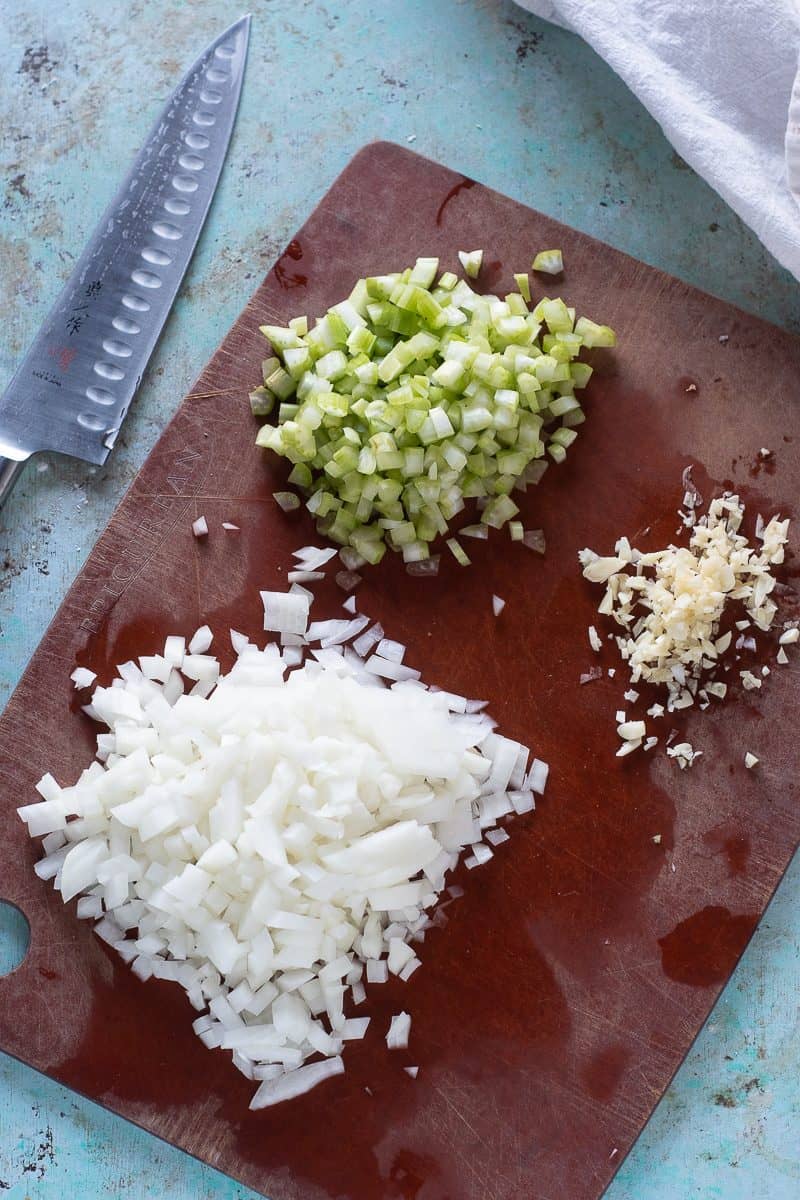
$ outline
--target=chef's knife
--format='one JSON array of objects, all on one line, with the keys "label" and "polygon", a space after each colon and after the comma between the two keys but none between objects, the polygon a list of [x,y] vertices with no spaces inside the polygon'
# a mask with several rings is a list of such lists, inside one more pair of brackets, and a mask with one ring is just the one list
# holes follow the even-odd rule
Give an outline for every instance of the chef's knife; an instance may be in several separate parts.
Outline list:
[{"label": "chef's knife", "polygon": [[235,119],[245,64],[251,17],[243,16],[208,46],[183,78],[156,122],[122,186],[101,219],[64,288],[0,401],[0,507],[29,457],[40,450],[58,451],[100,465],[110,452],[170,310],[196,244],[217,185]]}]

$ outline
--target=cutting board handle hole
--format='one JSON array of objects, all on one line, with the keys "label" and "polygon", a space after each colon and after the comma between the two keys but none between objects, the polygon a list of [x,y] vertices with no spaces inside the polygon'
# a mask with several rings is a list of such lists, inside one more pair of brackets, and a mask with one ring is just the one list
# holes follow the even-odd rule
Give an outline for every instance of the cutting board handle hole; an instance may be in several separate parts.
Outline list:
[{"label": "cutting board handle hole", "polygon": [[21,965],[27,955],[30,945],[30,925],[22,911],[15,905],[8,901],[0,900],[0,977],[9,975]]}]

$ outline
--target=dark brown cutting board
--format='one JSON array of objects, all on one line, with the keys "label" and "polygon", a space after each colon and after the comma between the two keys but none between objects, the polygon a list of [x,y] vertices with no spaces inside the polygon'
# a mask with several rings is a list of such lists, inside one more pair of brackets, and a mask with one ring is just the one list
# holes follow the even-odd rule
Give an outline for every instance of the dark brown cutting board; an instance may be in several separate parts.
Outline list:
[{"label": "dark brown cutting board", "polygon": [[[674,536],[683,467],[694,461],[701,491],[736,485],[756,511],[789,513],[800,486],[799,340],[404,149],[375,143],[356,157],[269,274],[183,404],[111,521],[51,626],[0,722],[0,895],[20,905],[32,927],[32,948],[18,972],[0,981],[0,1047],[277,1200],[595,1200],[612,1176],[695,1037],[786,867],[799,837],[796,667],[775,668],[761,691],[688,717],[688,736],[705,755],[685,773],[662,754],[615,759],[614,711],[623,706],[624,674],[579,687],[579,675],[597,661],[586,641],[600,593],[580,579],[575,552],[585,544],[607,553],[620,533],[654,548]],[[409,579],[395,557],[367,575],[358,603],[403,642],[429,682],[489,701],[502,729],[552,764],[551,782],[536,814],[520,819],[492,862],[462,879],[467,891],[423,945],[423,967],[410,981],[373,989],[366,1009],[375,1017],[366,1041],[347,1046],[347,1073],[299,1100],[252,1115],[246,1106],[253,1089],[222,1053],[205,1051],[190,1029],[190,1008],[174,984],[137,981],[32,871],[38,852],[15,815],[45,768],[69,783],[90,757],[94,729],[78,710],[68,677],[76,663],[93,665],[107,681],[113,664],[156,649],[167,632],[189,633],[205,619],[224,637],[229,624],[257,636],[261,610],[255,589],[282,587],[291,551],[315,537],[305,514],[283,515],[271,499],[285,469],[255,451],[247,399],[266,348],[258,324],[321,313],[361,275],[398,269],[425,253],[456,269],[458,248],[486,247],[482,287],[506,292],[536,250],[563,246],[567,273],[549,289],[619,331],[619,349],[595,354],[587,420],[568,459],[523,499],[524,522],[547,531],[548,553],[542,559],[500,535],[468,545],[475,565],[464,571],[445,553],[438,579]],[[403,1007],[413,1014],[410,1049],[389,1055],[382,1041],[390,1014]],[[794,554],[785,569],[784,616],[797,616]],[[203,544],[192,538],[191,521],[204,512],[212,532]],[[320,616],[342,599],[333,587],[320,595]],[[492,592],[508,602],[499,620],[492,617]],[[762,760],[754,772],[742,766],[748,748]],[[775,451],[768,468],[756,464],[762,445]],[[619,667],[609,647],[599,661]],[[401,1068],[420,1064],[415,1082]]]}]

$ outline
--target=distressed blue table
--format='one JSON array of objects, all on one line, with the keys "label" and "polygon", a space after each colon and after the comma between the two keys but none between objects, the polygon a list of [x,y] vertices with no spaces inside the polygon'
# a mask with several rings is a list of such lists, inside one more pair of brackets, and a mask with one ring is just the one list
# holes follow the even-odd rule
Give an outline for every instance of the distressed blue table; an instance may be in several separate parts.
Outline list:
[{"label": "distressed blue table", "polygon": [[[308,0],[271,0],[256,11],[241,111],[222,184],[191,270],[135,406],[107,467],[97,470],[51,457],[31,466],[0,519],[0,707],[6,701],[31,653],[95,539],[166,421],[270,264],[352,154],[368,139],[387,138],[403,143],[786,327],[800,329],[797,285],[671,149],[659,129],[613,74],[576,38],[531,18],[507,0],[358,0],[327,6]],[[239,12],[222,0],[180,5],[154,0],[114,6],[97,0],[0,0],[0,117],[3,196],[0,200],[0,387],[5,383],[153,117],[189,60]],[[607,1194],[607,1200],[795,1200],[800,1194],[800,1015],[800,862],[795,863],[699,1040]],[[0,1192],[11,1200],[66,1196],[233,1200],[254,1194],[20,1065],[0,1055]],[[13,951],[14,933],[0,930],[0,968]]]}]

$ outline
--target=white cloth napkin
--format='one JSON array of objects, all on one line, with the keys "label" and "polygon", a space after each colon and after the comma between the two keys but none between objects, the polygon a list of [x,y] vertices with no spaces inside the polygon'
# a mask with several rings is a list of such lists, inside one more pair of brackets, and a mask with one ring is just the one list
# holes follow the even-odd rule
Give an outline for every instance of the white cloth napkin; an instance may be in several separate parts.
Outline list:
[{"label": "white cloth napkin", "polygon": [[800,74],[797,67],[800,48],[800,13],[793,0],[517,0],[524,7],[579,34],[611,65],[656,119],[679,154],[708,181],[753,230],[780,263],[800,279]]}]

